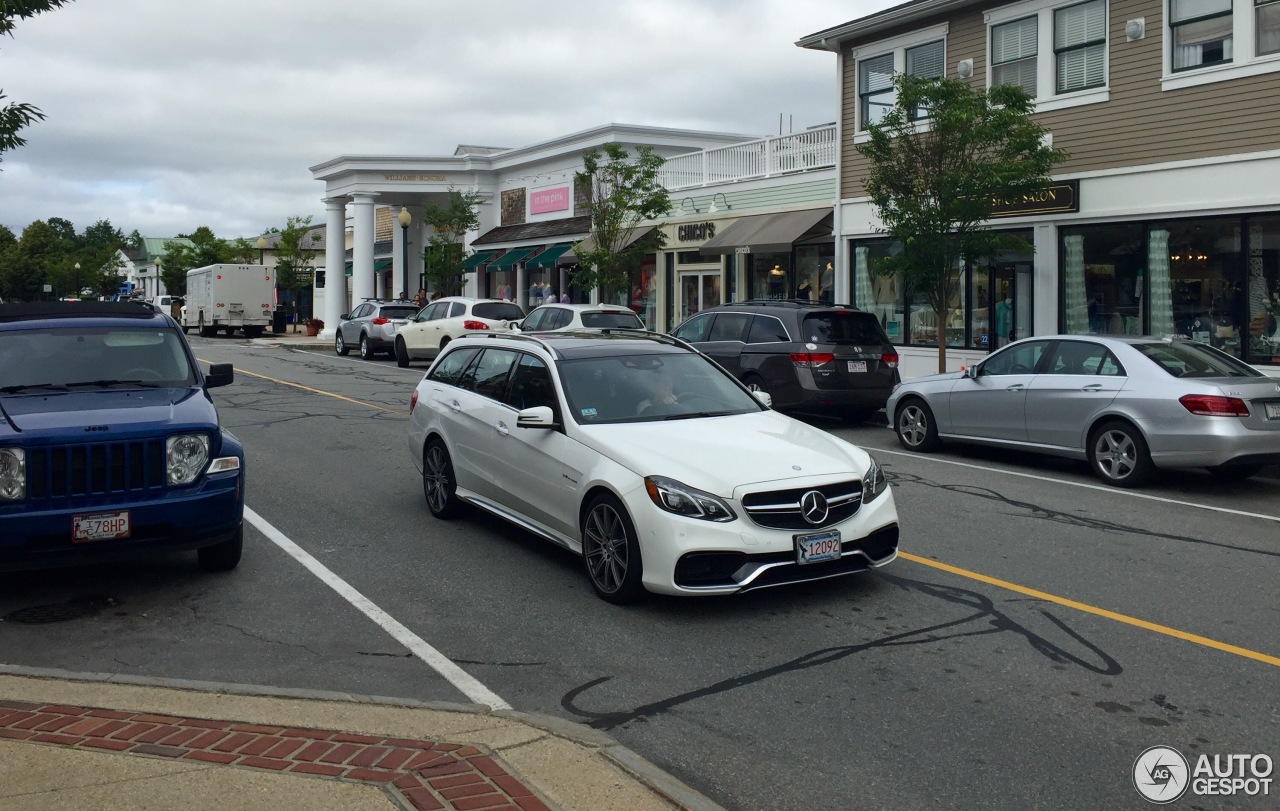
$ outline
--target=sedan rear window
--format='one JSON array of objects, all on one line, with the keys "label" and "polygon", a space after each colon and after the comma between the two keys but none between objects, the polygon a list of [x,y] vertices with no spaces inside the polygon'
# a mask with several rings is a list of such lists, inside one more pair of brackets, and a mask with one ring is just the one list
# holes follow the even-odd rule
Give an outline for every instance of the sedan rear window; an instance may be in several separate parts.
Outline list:
[{"label": "sedan rear window", "polygon": [[581,312],[581,320],[584,327],[593,328],[624,328],[643,329],[644,325],[640,318],[632,312],[611,311],[613,312]]},{"label": "sedan rear window", "polygon": [[1203,344],[1154,342],[1142,344],[1134,344],[1134,348],[1174,377],[1183,378],[1257,377],[1266,377],[1263,373],[1215,348]]},{"label": "sedan rear window", "polygon": [[880,344],[889,342],[875,317],[870,313],[847,311],[833,311],[806,315],[802,323],[802,335],[805,342],[824,343]]},{"label": "sedan rear window", "polygon": [[475,317],[493,320],[521,320],[525,314],[517,304],[505,302],[478,302],[472,308],[472,313]]},{"label": "sedan rear window", "polygon": [[406,319],[410,318],[417,313],[418,307],[407,306],[409,307],[382,307],[379,314],[383,317],[391,319]]}]

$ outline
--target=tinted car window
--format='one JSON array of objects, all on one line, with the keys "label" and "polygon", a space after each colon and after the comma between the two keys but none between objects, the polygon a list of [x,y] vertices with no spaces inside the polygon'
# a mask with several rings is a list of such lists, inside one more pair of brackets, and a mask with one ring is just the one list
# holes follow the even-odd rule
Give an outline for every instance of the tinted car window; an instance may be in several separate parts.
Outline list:
[{"label": "tinted car window", "polygon": [[838,343],[871,344],[887,343],[887,339],[884,335],[875,317],[869,313],[842,311],[834,311],[806,315],[801,324],[802,341],[818,343]]},{"label": "tinted car window", "polygon": [[435,366],[428,375],[429,379],[448,385],[458,385],[463,371],[478,352],[478,348],[460,348],[446,354]]},{"label": "tinted car window", "polygon": [[1088,342],[1074,341],[1060,341],[1046,362],[1044,373],[1049,374],[1082,375],[1100,374],[1099,370],[1108,354],[1107,349],[1100,345]]},{"label": "tinted car window", "polygon": [[383,317],[390,319],[406,319],[412,317],[416,311],[415,307],[395,306],[386,306],[381,309],[379,314]]},{"label": "tinted car window", "polygon": [[466,305],[461,302],[451,302],[449,305],[448,314],[440,317],[459,317],[465,314]]},{"label": "tinted car window", "polygon": [[464,387],[469,388],[481,395],[497,400],[505,400],[508,380],[511,370],[521,353],[506,349],[486,349],[475,363],[468,369],[463,382]]},{"label": "tinted car window", "polygon": [[672,333],[677,337],[688,342],[704,342],[711,322],[711,315],[698,315],[682,324]]},{"label": "tinted car window", "polygon": [[1013,345],[993,355],[981,365],[980,375],[999,375],[1028,374],[1032,373],[1047,347],[1047,341],[1034,341],[1026,343]]},{"label": "tinted car window", "polygon": [[573,318],[572,311],[555,307],[548,315],[546,319],[546,329],[559,329],[569,325]]},{"label": "tinted car window", "polygon": [[591,328],[626,328],[643,329],[644,325],[640,318],[633,312],[610,311],[606,312],[582,312],[581,317],[583,326]]},{"label": "tinted car window", "polygon": [[525,318],[522,324],[522,330],[527,331],[536,331],[542,328],[541,325],[545,319],[549,311],[547,308],[536,308]]},{"label": "tinted car window", "polygon": [[1226,354],[1206,345],[1191,343],[1153,343],[1135,344],[1134,348],[1174,377],[1187,378],[1237,377],[1266,377],[1262,373]]},{"label": "tinted car window", "polygon": [[709,341],[744,341],[752,316],[744,313],[721,313],[716,316],[707,339]]},{"label": "tinted car window", "polygon": [[542,360],[531,355],[523,354],[518,363],[512,377],[510,389],[505,402],[518,410],[541,406],[551,407],[553,411],[557,410],[556,394],[549,370]]},{"label": "tinted car window", "polygon": [[521,320],[525,315],[517,304],[506,302],[479,302],[472,307],[472,314],[477,317],[492,320]]},{"label": "tinted car window", "polygon": [[350,315],[351,319],[361,318],[368,314],[373,306],[367,303],[363,303],[356,308]]},{"label": "tinted car window", "polygon": [[788,342],[790,339],[784,326],[780,320],[771,316],[756,316],[753,321],[748,334],[747,343],[753,343]]},{"label": "tinted car window", "polygon": [[428,321],[437,320],[443,318],[447,314],[449,303],[436,303],[430,305],[424,309],[419,317],[420,321]]}]

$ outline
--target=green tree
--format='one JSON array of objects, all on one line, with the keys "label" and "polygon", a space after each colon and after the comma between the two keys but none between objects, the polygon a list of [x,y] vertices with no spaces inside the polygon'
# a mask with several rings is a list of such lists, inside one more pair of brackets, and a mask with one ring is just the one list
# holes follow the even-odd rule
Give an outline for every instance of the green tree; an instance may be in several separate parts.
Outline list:
[{"label": "green tree", "polygon": [[54,285],[61,269],[67,262],[68,251],[56,231],[43,221],[36,221],[25,227],[19,240],[5,251],[3,266],[3,293],[5,300],[33,301],[51,297],[53,292],[46,294],[43,289],[44,284]]},{"label": "green tree", "polygon": [[[236,261],[237,252],[233,245],[215,236],[212,230],[206,226],[200,226],[188,235],[179,234],[178,238],[190,240],[191,246],[175,240],[166,241],[160,271],[160,275],[166,290],[173,295],[186,295],[186,275],[189,270],[219,263],[230,263]],[[257,253],[255,249],[252,255],[256,258]]]},{"label": "green tree", "polygon": [[[287,217],[286,226],[278,231],[279,237],[275,248],[276,258],[277,284],[281,289],[295,291],[294,302],[298,301],[303,291],[311,288],[314,280],[316,252],[315,245],[320,241],[320,235],[311,230],[312,217]],[[296,333],[299,321],[296,310],[293,327]]]},{"label": "green tree", "polygon": [[658,228],[642,238],[634,239],[641,222],[655,220],[666,214],[671,207],[667,191],[658,181],[658,172],[666,161],[649,147],[638,147],[634,159],[622,145],[608,142],[600,149],[590,149],[583,153],[584,170],[576,174],[575,180],[590,190],[591,229],[589,239],[574,248],[579,263],[574,275],[575,282],[584,288],[599,287],[605,298],[618,291],[627,290],[631,275],[637,270],[644,255],[662,249],[666,239]]},{"label": "green tree", "polygon": [[[37,108],[27,103],[19,103],[11,102],[0,107],[0,161],[4,152],[15,149],[25,143],[25,139],[18,135],[19,131],[37,121],[45,119],[45,115]],[[72,0],[4,0],[0,5],[0,34],[12,36],[12,32],[18,19],[24,20],[65,5]],[[0,103],[7,97],[0,88]]]},{"label": "green tree", "polygon": [[447,206],[431,204],[423,209],[423,221],[432,227],[433,232],[428,239],[426,248],[422,255],[424,262],[424,274],[433,290],[452,295],[461,292],[466,255],[464,249],[465,236],[469,232],[479,228],[479,219],[476,207],[479,202],[479,195],[473,191],[463,192],[451,187]]},{"label": "green tree", "polygon": [[998,85],[985,92],[957,79],[929,79],[902,74],[895,77],[896,102],[880,123],[868,126],[869,140],[856,148],[871,164],[864,186],[884,226],[880,229],[897,240],[902,252],[884,260],[874,271],[885,276],[900,272],[908,291],[921,294],[936,316],[939,371],[946,371],[946,314],[959,300],[962,275],[956,270],[964,260],[993,256],[1002,249],[1035,250],[1023,240],[990,229],[989,222],[997,201],[1017,199],[1049,187],[1051,169],[1067,158],[1066,153],[1045,145],[1046,130],[1031,119],[1035,104],[1019,86]]}]

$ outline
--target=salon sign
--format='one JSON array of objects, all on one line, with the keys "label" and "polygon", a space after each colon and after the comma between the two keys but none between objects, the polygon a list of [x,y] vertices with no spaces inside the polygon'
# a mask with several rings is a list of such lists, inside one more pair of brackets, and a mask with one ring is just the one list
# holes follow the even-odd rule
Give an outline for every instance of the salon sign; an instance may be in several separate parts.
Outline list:
[{"label": "salon sign", "polygon": [[552,212],[564,211],[569,209],[570,201],[570,189],[568,185],[558,187],[535,190],[530,193],[530,213],[535,215]]},{"label": "salon sign", "polygon": [[1019,216],[1053,213],[1074,213],[1080,211],[1078,179],[1054,182],[1041,191],[1021,196],[1014,199],[997,199],[993,201],[992,218]]}]

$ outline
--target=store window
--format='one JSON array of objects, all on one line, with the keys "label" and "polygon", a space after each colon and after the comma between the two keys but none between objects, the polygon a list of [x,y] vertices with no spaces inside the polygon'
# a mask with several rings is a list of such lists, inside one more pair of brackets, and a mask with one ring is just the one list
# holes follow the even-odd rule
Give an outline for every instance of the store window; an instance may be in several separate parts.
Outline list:
[{"label": "store window", "polygon": [[656,254],[646,254],[640,266],[632,275],[630,295],[627,305],[640,316],[646,326],[652,330],[657,323],[657,285]]},{"label": "store window", "polygon": [[1060,230],[1062,243],[1061,274],[1063,287],[1061,296],[1063,332],[1071,334],[1144,334],[1142,301],[1146,263],[1143,226],[1139,223],[1126,224],[1068,227]]},{"label": "store window", "polygon": [[830,244],[798,246],[795,251],[796,285],[793,298],[817,302],[832,303],[834,298],[834,245]]},{"label": "store window", "polygon": [[875,314],[892,343],[905,343],[904,323],[903,290],[901,274],[884,275],[877,272],[880,262],[887,257],[901,252],[901,246],[894,240],[869,240],[855,243],[853,249],[853,303],[855,307]]},{"label": "store window", "polygon": [[752,297],[760,299],[785,299],[793,297],[791,292],[792,288],[791,255],[786,253],[763,253],[759,254],[751,254],[751,266],[749,282]]},{"label": "store window", "polygon": [[1248,245],[1245,260],[1248,342],[1246,359],[1256,363],[1280,364],[1280,216],[1252,217],[1247,226]]},{"label": "store window", "polygon": [[1154,335],[1179,334],[1213,345],[1233,355],[1240,356],[1245,314],[1243,280],[1241,276],[1241,221],[1237,218],[1182,220],[1151,224],[1147,234],[1151,310],[1149,332]]},{"label": "store window", "polygon": [[937,313],[923,291],[913,290],[908,293],[908,325],[910,332],[910,343],[934,346],[938,344],[939,329],[943,330],[947,347],[963,347],[966,342],[965,326],[967,293],[963,263],[958,263],[951,273],[951,296],[941,314],[941,325]]}]

